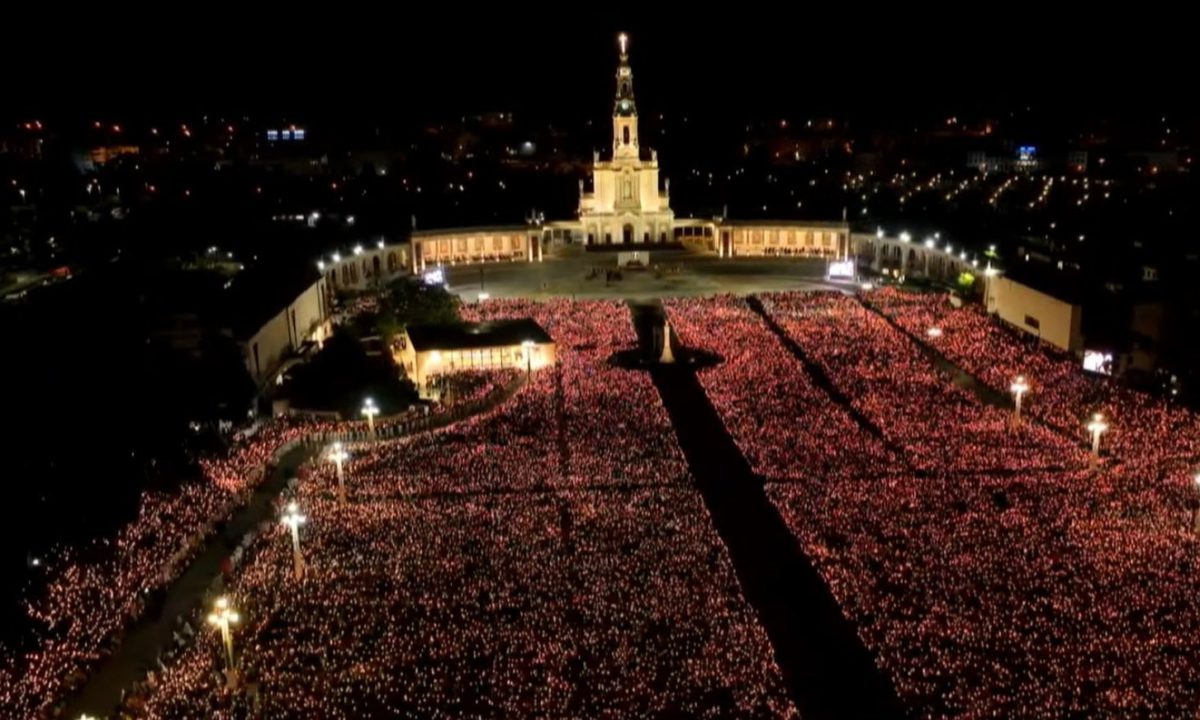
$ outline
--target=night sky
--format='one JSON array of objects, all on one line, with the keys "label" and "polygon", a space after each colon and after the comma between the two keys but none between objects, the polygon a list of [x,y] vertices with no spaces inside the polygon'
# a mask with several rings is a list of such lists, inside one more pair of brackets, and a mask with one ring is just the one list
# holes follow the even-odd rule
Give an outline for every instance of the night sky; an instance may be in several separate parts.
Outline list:
[{"label": "night sky", "polygon": [[[726,17],[729,5],[650,22],[577,12],[552,18],[534,11],[480,12],[464,7],[419,18],[397,5],[387,11],[330,18],[282,4],[277,17],[215,16],[217,7],[196,6],[177,19],[103,15],[65,25],[49,18],[29,19],[2,49],[9,93],[1,113],[66,117],[105,113],[131,119],[175,113],[228,112],[291,114],[314,120],[341,115],[434,119],[458,112],[512,110],[550,119],[590,117],[608,112],[617,30],[628,30],[641,112],[715,112],[750,117],[805,113],[896,119],[948,112],[994,112],[1029,103],[1053,111],[1112,114],[1186,111],[1193,102],[1183,18],[1076,15],[1057,19],[1014,5],[963,8],[959,13],[895,13],[885,17],[866,7],[834,12],[798,6]],[[634,5],[633,15],[651,9]]]}]

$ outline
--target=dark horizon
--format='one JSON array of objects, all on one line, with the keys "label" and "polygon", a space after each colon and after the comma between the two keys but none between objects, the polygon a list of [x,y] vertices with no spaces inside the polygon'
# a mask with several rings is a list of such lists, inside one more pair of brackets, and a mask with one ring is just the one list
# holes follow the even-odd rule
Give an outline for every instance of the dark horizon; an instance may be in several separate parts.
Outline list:
[{"label": "dark horizon", "polygon": [[[586,119],[608,111],[609,96],[597,91],[612,84],[617,31],[630,33],[635,86],[644,113],[703,113],[737,120],[808,113],[891,123],[948,113],[998,114],[1025,106],[1078,119],[1131,119],[1165,113],[1193,115],[1182,56],[1187,47],[1169,36],[1167,23],[1142,34],[1134,25],[1111,27],[1100,21],[1028,24],[1015,9],[1012,23],[969,19],[964,26],[940,29],[912,18],[859,25],[846,18],[813,14],[798,20],[779,15],[775,24],[760,16],[754,29],[735,21],[621,22],[526,20],[512,13],[465,28],[434,22],[390,30],[363,17],[353,29],[293,15],[272,24],[219,29],[192,22],[161,33],[105,34],[103,27],[54,29],[35,23],[3,51],[11,69],[6,120],[40,116],[72,122],[100,115],[129,121],[202,113],[294,116],[316,121],[344,118],[430,120],[468,113],[510,110],[536,119]],[[47,48],[71,48],[72,60],[58,63],[47,58]]]}]

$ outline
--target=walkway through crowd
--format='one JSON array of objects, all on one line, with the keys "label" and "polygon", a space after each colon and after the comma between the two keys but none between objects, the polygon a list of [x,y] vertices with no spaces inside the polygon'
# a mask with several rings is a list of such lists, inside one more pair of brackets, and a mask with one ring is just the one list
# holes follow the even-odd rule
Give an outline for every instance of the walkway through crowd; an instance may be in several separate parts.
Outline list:
[{"label": "walkway through crowd", "polygon": [[[876,667],[818,573],[802,552],[763,490],[762,479],[756,476],[725,428],[688,363],[652,366],[651,375],[670,417],[679,442],[716,529],[729,552],[747,600],[752,604],[769,636],[792,697],[804,717],[811,719],[857,717],[884,719],[903,716],[891,684]],[[663,310],[659,304],[630,305],[640,341],[647,356],[655,351],[655,329],[662,326]]]}]

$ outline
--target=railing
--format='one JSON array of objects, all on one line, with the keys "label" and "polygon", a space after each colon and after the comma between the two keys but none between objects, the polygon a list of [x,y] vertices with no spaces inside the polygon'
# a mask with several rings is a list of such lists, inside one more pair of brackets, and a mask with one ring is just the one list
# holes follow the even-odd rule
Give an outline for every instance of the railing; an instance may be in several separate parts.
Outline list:
[{"label": "railing", "polygon": [[314,446],[324,445],[335,442],[350,443],[394,439],[446,426],[470,416],[491,410],[512,397],[527,381],[526,374],[519,374],[498,390],[485,397],[463,403],[441,412],[429,412],[427,405],[424,413],[408,411],[401,414],[380,418],[375,421],[376,428],[374,432],[364,428],[356,428],[352,430],[335,430],[310,433],[293,442]]}]

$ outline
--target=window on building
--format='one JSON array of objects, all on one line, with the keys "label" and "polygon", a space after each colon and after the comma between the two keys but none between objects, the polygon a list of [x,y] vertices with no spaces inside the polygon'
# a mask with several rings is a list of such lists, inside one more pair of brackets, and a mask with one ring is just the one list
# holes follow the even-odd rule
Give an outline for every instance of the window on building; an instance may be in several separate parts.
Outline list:
[{"label": "window on building", "polygon": [[1040,323],[1038,319],[1034,317],[1029,315],[1025,315],[1024,320],[1025,324],[1029,327],[1040,330]]},{"label": "window on building", "polygon": [[623,127],[623,142],[626,146],[630,144],[630,130],[627,125]]}]

